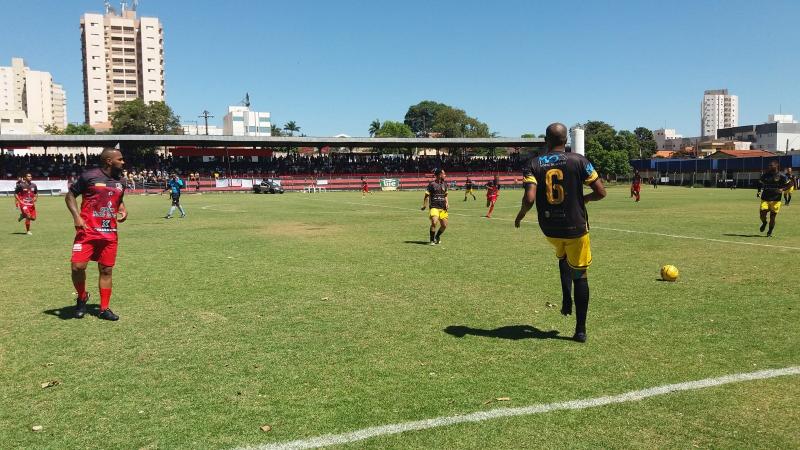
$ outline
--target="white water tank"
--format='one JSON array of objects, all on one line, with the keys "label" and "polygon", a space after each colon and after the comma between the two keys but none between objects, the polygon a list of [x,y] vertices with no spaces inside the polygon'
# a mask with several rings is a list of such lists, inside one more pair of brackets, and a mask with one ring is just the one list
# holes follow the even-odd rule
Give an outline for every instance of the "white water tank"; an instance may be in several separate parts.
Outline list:
[{"label": "white water tank", "polygon": [[581,155],[585,155],[584,132],[583,128],[576,127],[571,130],[571,146],[572,152],[577,153]]}]

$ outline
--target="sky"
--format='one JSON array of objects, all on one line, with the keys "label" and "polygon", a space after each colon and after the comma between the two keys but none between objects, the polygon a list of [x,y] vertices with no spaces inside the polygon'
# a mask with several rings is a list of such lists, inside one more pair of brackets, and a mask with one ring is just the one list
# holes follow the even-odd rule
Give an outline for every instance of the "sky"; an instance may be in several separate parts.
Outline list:
[{"label": "sky", "polygon": [[[367,135],[371,120],[402,120],[409,106],[428,99],[458,107],[487,124],[502,137],[542,132],[548,123],[558,121],[569,124],[601,119],[620,129],[672,127],[685,136],[700,135],[700,103],[704,90],[726,88],[740,99],[740,125],[760,123],[779,111],[800,116],[800,41],[797,25],[800,3],[794,0],[753,2],[736,0],[610,1],[440,0],[391,2],[362,0],[269,2],[261,0],[140,0],[139,16],[158,17],[164,26],[166,101],[186,124],[207,108],[215,117],[209,123],[220,125],[228,106],[238,104],[249,92],[252,110],[271,112],[274,125],[295,121],[308,136]],[[67,92],[68,122],[83,122],[83,92],[79,20],[84,12],[103,12],[103,0],[0,0],[0,65],[8,66],[12,57],[22,57],[33,70],[49,71]]]}]

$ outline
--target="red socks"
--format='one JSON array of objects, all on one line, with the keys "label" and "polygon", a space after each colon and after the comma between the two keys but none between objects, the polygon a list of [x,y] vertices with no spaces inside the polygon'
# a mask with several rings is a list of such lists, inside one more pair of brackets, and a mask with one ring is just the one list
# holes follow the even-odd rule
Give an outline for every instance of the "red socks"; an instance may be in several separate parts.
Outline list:
[{"label": "red socks", "polygon": [[78,283],[74,283],[74,286],[76,290],[78,298],[82,300],[86,300],[86,296],[85,281],[84,282]]},{"label": "red socks", "polygon": [[112,292],[112,288],[100,288],[100,310],[104,311],[109,308],[110,299]]}]

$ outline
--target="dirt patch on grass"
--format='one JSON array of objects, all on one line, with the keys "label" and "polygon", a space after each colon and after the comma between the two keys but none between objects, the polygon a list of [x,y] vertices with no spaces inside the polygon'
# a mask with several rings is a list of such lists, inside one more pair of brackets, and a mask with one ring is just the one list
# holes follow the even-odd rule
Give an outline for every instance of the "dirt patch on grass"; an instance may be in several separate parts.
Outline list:
[{"label": "dirt patch on grass", "polygon": [[283,223],[272,224],[268,226],[252,230],[255,235],[262,236],[298,237],[303,238],[326,237],[339,234],[343,231],[343,226],[335,224],[312,224],[297,222],[285,222]]}]

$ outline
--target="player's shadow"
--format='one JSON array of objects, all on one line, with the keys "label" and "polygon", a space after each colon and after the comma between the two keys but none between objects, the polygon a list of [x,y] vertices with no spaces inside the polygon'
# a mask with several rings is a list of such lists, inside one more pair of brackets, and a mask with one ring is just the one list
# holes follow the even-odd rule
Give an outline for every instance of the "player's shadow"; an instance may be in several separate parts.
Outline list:
[{"label": "player's shadow", "polygon": [[430,243],[429,241],[413,240],[407,240],[403,243],[410,244],[425,245],[429,245]]},{"label": "player's shadow", "polygon": [[462,338],[467,335],[513,340],[530,339],[550,339],[571,340],[571,337],[564,336],[560,336],[558,330],[544,331],[529,325],[512,325],[510,326],[505,326],[493,329],[482,329],[463,326],[448,326],[443,331],[455,337]]},{"label": "player's shadow", "polygon": [[15,232],[9,233],[12,235],[24,235],[28,234],[26,232],[22,232],[18,231],[19,232]]},{"label": "player's shadow", "polygon": [[[74,305],[70,305],[55,309],[44,310],[43,313],[57,317],[62,320],[66,320],[75,319],[74,315],[75,307]],[[93,316],[98,316],[100,312],[99,305],[95,304],[87,304],[86,314]]]},{"label": "player's shadow", "polygon": [[759,234],[744,234],[728,233],[724,233],[723,236],[736,237],[761,238],[766,236]]}]

